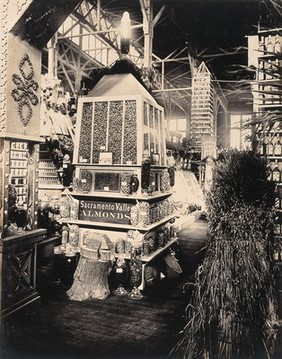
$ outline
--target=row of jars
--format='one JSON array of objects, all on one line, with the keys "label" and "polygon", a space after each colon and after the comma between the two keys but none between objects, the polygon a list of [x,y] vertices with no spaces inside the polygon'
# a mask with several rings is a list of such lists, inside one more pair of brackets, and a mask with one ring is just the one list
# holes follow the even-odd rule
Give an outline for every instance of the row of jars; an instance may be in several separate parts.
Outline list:
[{"label": "row of jars", "polygon": [[73,247],[74,248],[78,248],[79,244],[79,226],[74,224],[75,225],[63,226],[62,229],[62,237],[61,242],[62,246],[66,246],[67,243]]},{"label": "row of jars", "polygon": [[[120,192],[123,194],[128,195],[136,193],[139,187],[140,182],[136,173],[128,172],[122,172],[120,179]],[[76,192],[88,193],[92,191],[93,177],[91,172],[87,171],[81,171],[81,178],[73,178],[73,190]],[[170,174],[166,168],[161,172],[160,179],[160,188],[161,192],[169,192],[172,185],[172,180],[173,174]],[[152,194],[157,189],[156,180],[156,176],[149,168],[148,178],[148,182],[145,186],[142,185],[142,193]],[[144,182],[142,179],[141,184]]]},{"label": "row of jars", "polygon": [[79,203],[78,200],[73,199],[68,196],[62,196],[60,202],[60,212],[61,218],[78,220],[79,207]]},{"label": "row of jars", "polygon": [[281,182],[282,180],[282,161],[274,160],[276,161],[271,161],[269,164],[269,175],[268,179],[277,182]]},{"label": "row of jars", "polygon": [[279,35],[271,36],[273,35],[268,35],[267,37],[261,36],[259,46],[259,50],[263,52],[274,53],[281,53],[281,39]]},{"label": "row of jars", "polygon": [[[174,205],[173,201],[166,199],[156,204],[150,204],[146,201],[140,201],[135,205],[131,207],[130,216],[130,221],[132,225],[137,226],[146,226],[153,223],[157,222],[170,215],[174,214]],[[60,214],[61,218],[78,220],[79,211],[79,203],[78,201],[67,196],[62,196],[59,205]]]},{"label": "row of jars", "polygon": [[262,142],[260,146],[259,151],[261,155],[274,156],[282,156],[282,139],[279,133],[275,134],[277,135],[272,136],[266,135],[263,142]]},{"label": "row of jars", "polygon": [[137,226],[146,226],[159,221],[168,216],[172,215],[174,212],[174,205],[173,201],[168,201],[170,200],[166,199],[155,204],[151,204],[145,201],[140,201],[135,205],[131,207],[130,217],[130,221],[132,225]]},{"label": "row of jars", "polygon": [[132,253],[135,249],[136,250],[140,252],[142,247],[143,237],[142,233],[136,230],[129,230],[126,235],[126,239],[121,238],[116,241],[115,250],[116,254],[124,254],[130,257]]},{"label": "row of jars", "polygon": [[173,227],[172,226],[169,228],[167,227],[162,230],[159,231],[156,235],[152,235],[146,238],[144,238],[142,246],[142,255],[146,257],[158,249],[162,248],[168,243],[175,237],[175,231]]},{"label": "row of jars", "polygon": [[[115,253],[119,255],[120,254],[124,254],[128,256],[132,255],[132,249],[142,250],[141,251],[142,256],[147,256],[155,251],[160,248],[162,248],[174,238],[176,234],[174,227],[170,226],[171,227],[166,227],[162,229],[156,233],[144,238],[142,234],[137,231],[128,231],[126,239],[121,238],[116,241],[115,249]],[[139,240],[137,239],[138,243],[136,246],[136,241],[134,237],[135,236],[134,232],[138,232],[138,236]]]}]

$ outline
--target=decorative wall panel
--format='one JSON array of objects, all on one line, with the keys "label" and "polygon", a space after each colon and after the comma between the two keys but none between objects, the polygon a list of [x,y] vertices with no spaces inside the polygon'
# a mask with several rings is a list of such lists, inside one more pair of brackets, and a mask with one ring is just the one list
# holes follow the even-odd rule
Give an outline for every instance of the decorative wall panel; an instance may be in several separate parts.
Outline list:
[{"label": "decorative wall panel", "polygon": [[124,148],[123,161],[124,165],[127,161],[132,161],[133,165],[137,163],[137,106],[135,100],[126,100],[125,103],[125,108],[124,131]]},{"label": "decorative wall panel", "polygon": [[90,162],[91,152],[91,136],[92,130],[93,108],[93,103],[91,102],[86,102],[84,103],[83,104],[82,115],[84,119],[81,123],[78,154],[79,158],[79,162]]},{"label": "decorative wall panel", "polygon": [[108,113],[108,103],[107,101],[103,101],[101,102],[95,102],[94,115],[93,144],[92,159],[92,163],[99,163],[99,154],[101,150],[105,150],[106,148],[107,131]]},{"label": "decorative wall panel", "polygon": [[108,151],[113,152],[113,164],[121,164],[122,146],[122,134],[123,112],[123,101],[110,101],[109,118],[108,144]]},{"label": "decorative wall panel", "polygon": [[6,109],[6,115],[5,124],[3,124],[0,135],[4,137],[9,137],[20,138],[26,140],[36,141],[40,140],[39,136],[40,98],[40,80],[41,58],[41,52],[31,47],[26,41],[22,41],[17,37],[12,34],[8,34],[8,54],[7,61],[9,65],[7,69],[7,86]]}]

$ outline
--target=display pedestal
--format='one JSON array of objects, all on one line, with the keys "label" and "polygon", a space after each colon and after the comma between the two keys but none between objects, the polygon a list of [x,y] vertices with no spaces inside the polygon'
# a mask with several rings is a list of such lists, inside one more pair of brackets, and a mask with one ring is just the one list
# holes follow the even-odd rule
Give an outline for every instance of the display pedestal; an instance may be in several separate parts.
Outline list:
[{"label": "display pedestal", "polygon": [[81,255],[79,259],[78,265],[74,275],[74,281],[72,287],[66,292],[71,300],[83,301],[91,299],[105,299],[109,296],[110,292],[108,282],[108,274],[110,266],[110,261],[102,261],[86,258]]},{"label": "display pedestal", "polygon": [[46,229],[36,229],[38,230],[29,231],[4,238],[3,242],[2,295],[1,317],[3,318],[14,313],[36,310],[40,307],[40,297],[37,291],[36,281],[37,263],[37,247],[46,237]]}]

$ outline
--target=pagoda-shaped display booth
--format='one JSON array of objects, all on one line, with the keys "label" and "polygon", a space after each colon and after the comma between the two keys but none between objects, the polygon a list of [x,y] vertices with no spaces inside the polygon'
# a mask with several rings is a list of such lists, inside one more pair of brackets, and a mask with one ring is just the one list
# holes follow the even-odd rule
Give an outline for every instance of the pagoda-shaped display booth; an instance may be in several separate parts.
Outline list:
[{"label": "pagoda-shaped display booth", "polygon": [[[174,207],[171,197],[166,161],[163,109],[150,94],[136,75],[133,66],[126,59],[126,71],[114,71],[115,66],[119,69],[120,63],[115,65],[113,69],[102,77],[86,97],[78,98],[78,115],[74,156],[75,175],[73,192],[62,195],[72,199],[72,206],[77,207],[77,211],[70,211],[70,218],[62,218],[70,227],[77,226],[79,234],[79,248],[81,256],[100,262],[110,261],[122,255],[129,261],[131,240],[136,243],[136,235],[142,255],[142,278],[141,289],[145,288],[145,270],[148,263],[154,263],[154,259],[167,251],[177,241],[170,222],[174,217]],[[79,294],[70,296],[79,300]],[[80,300],[90,299],[85,297]],[[72,287],[70,293],[74,292]]]},{"label": "pagoda-shaped display booth", "polygon": [[163,112],[163,108],[158,105],[156,101],[147,90],[136,78],[133,73],[128,72],[124,73],[116,73],[105,75],[89,93],[87,97],[79,99],[78,114],[77,137],[78,141],[75,151],[75,158],[78,164],[99,164],[103,163],[103,154],[101,158],[101,152],[112,152],[112,165],[126,165],[133,166],[141,164],[144,151],[156,154],[155,159],[155,165],[165,165],[165,146]]}]

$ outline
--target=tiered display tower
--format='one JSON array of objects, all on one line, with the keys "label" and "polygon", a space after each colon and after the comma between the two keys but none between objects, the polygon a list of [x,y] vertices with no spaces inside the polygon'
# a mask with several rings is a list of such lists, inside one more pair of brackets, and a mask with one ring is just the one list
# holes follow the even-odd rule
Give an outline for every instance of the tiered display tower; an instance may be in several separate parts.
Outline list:
[{"label": "tiered display tower", "polygon": [[202,141],[203,137],[216,136],[216,128],[217,126],[214,117],[214,88],[212,84],[212,76],[204,62],[203,61],[195,72],[192,83],[191,114],[191,135],[194,140],[194,147],[197,152],[201,152],[202,146]]},{"label": "tiered display tower", "polygon": [[68,243],[73,242],[70,237],[75,231],[78,239],[74,245],[78,245],[80,253],[98,261],[108,261],[121,256],[129,260],[132,254],[131,249],[136,246],[141,253],[142,271],[142,282],[139,288],[144,289],[146,284],[145,277],[146,266],[165,253],[177,240],[170,221],[174,219],[174,207],[171,198],[169,175],[166,164],[163,110],[145,88],[132,73],[106,74],[85,98],[78,99],[78,117],[74,157],[75,175],[73,192],[66,192],[62,194],[61,213],[64,223],[69,224],[69,234]]},{"label": "tiered display tower", "polygon": [[[254,110],[257,114],[257,122],[255,126],[256,141],[258,153],[267,158],[269,162],[270,174],[269,179],[277,182],[276,217],[277,221],[276,228],[276,232],[280,239],[282,238],[282,125],[281,121],[282,105],[282,83],[281,79],[282,63],[282,29],[271,29],[258,32],[259,39],[257,80],[254,86]],[[281,251],[278,247],[277,252],[277,260],[281,261]]]}]

